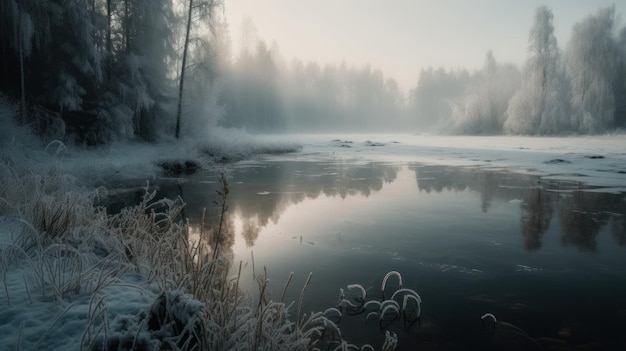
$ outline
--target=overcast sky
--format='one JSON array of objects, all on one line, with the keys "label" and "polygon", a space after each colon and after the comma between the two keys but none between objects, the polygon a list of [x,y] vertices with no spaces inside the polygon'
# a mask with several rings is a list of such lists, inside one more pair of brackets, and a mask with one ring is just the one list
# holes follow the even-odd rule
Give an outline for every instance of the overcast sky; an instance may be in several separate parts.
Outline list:
[{"label": "overcast sky", "polygon": [[438,1],[406,0],[318,0],[312,1],[290,0],[226,0],[225,12],[230,28],[234,52],[238,52],[242,23],[245,16],[251,18],[256,27],[258,37],[270,44],[275,40],[282,54],[288,61],[295,57],[305,61],[315,61],[321,64],[346,62],[359,67],[368,63],[373,67],[382,69],[385,75],[395,78],[404,90],[416,86],[420,68],[436,67],[477,69],[481,67],[487,50],[493,50],[496,61],[522,64],[526,58],[528,33],[533,20],[534,8],[545,4],[553,11],[555,31],[560,49],[564,49],[571,34],[572,25],[602,7],[615,4],[618,29],[624,26],[623,15],[626,11],[626,1],[584,0],[548,0],[544,1],[528,0],[507,1],[503,0],[442,0]]}]

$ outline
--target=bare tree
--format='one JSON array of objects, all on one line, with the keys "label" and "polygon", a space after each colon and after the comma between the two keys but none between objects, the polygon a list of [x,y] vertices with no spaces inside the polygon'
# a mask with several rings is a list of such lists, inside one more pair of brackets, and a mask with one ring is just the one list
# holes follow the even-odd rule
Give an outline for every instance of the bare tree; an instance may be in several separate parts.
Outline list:
[{"label": "bare tree", "polygon": [[183,49],[183,55],[182,59],[179,84],[178,99],[176,123],[175,137],[179,139],[182,108],[182,102],[184,87],[185,73],[187,66],[187,58],[190,39],[190,35],[194,18],[194,14],[197,14],[197,20],[208,18],[210,20],[216,7],[220,4],[219,0],[195,0],[189,0],[189,5],[187,15],[185,38]]}]

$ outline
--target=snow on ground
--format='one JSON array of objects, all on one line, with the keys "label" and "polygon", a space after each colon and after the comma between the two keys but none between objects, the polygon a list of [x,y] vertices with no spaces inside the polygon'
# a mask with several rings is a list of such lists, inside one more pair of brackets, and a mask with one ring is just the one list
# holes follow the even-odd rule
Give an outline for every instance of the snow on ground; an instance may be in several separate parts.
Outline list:
[{"label": "snow on ground", "polygon": [[[148,181],[163,176],[162,161],[193,161],[204,167],[215,167],[217,162],[228,162],[267,152],[280,153],[298,150],[298,146],[292,143],[260,142],[249,135],[237,131],[221,130],[204,141],[190,140],[173,140],[157,144],[133,142],[115,143],[96,148],[68,146],[59,141],[43,144],[19,126],[10,125],[0,131],[0,241],[0,345],[6,350],[78,350],[114,332],[114,321],[130,320],[140,312],[148,310],[159,293],[145,276],[120,272],[107,247],[94,247],[84,242],[98,242],[107,231],[94,213],[89,194],[106,192],[109,185],[130,180]],[[62,225],[54,218],[62,212],[78,213],[72,220],[80,222],[64,242],[27,241],[32,236],[39,237],[40,226]],[[42,224],[37,216],[45,212],[55,223]],[[59,287],[68,287],[68,292],[51,291]],[[92,214],[83,217],[84,212]]]},{"label": "snow on ground", "polygon": [[261,140],[246,133],[235,130],[219,129],[204,140],[183,139],[179,140],[171,140],[156,144],[133,142],[124,142],[114,143],[98,148],[66,148],[52,143],[45,148],[60,168],[78,178],[84,183],[101,185],[117,181],[143,179],[149,180],[164,176],[160,165],[164,161],[192,161],[201,167],[215,167],[215,162],[223,164],[251,157],[257,154],[268,153],[280,154],[299,150],[298,144],[287,141],[279,142],[267,139]]}]

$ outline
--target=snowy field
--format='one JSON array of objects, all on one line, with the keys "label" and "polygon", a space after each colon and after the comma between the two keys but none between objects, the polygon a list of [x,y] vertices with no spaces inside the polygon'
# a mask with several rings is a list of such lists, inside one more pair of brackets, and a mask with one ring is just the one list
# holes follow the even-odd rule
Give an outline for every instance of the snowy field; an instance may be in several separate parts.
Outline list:
[{"label": "snowy field", "polygon": [[[118,334],[120,341],[129,334],[118,328],[125,323],[134,336],[149,345],[150,335],[133,316],[150,308],[159,295],[159,285],[145,275],[151,271],[139,264],[136,269],[121,268],[106,255],[107,236],[103,216],[84,212],[93,200],[93,189],[113,180],[128,179],[152,180],[163,176],[156,164],[164,159],[195,159],[205,167],[217,167],[193,142],[155,146],[140,144],[116,144],[100,150],[67,149],[63,144],[53,143],[36,151],[24,150],[19,142],[10,143],[5,148],[1,196],[0,239],[1,246],[0,343],[7,350],[55,350],[59,349],[78,350]],[[537,174],[547,178],[555,178],[580,182],[607,192],[626,191],[626,135],[562,138],[502,137],[447,137],[420,135],[296,135],[258,137],[260,142],[248,137],[242,142],[237,141],[238,135],[223,135],[218,143],[223,148],[214,152],[243,160],[268,151],[270,159],[333,160],[352,162],[382,161],[396,163],[417,162],[497,169]],[[32,222],[39,219],[23,217],[43,198],[50,203],[62,203],[77,211],[73,223],[77,226],[64,246],[35,239],[25,244],[25,238],[37,231]],[[180,317],[186,320],[193,319],[194,302],[182,299]],[[16,170],[8,165],[21,163],[26,169]]]}]

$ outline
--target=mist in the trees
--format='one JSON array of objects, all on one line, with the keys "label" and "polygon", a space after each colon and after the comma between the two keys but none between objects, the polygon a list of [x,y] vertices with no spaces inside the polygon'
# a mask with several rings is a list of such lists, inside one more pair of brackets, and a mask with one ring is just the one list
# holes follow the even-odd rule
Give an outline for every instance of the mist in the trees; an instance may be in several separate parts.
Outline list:
[{"label": "mist in the trees", "polygon": [[617,65],[614,85],[615,93],[615,125],[619,128],[626,128],[626,27],[623,27],[620,32],[618,42],[618,54],[619,58]]},{"label": "mist in the trees", "polygon": [[603,132],[614,126],[615,98],[613,86],[618,62],[618,53],[616,41],[614,35],[614,8],[599,9],[596,14],[590,16],[575,25],[572,31],[572,36],[566,50],[566,68],[571,86],[571,125],[574,130],[583,133],[594,133]]},{"label": "mist in the trees", "polygon": [[434,131],[441,130],[449,120],[452,113],[452,102],[460,98],[468,87],[472,82],[470,74],[467,70],[451,71],[447,71],[442,68],[436,69],[431,67],[420,70],[420,75],[417,87],[409,92],[409,110],[415,119],[416,126],[419,130]]},{"label": "mist in the trees", "polygon": [[[0,4],[2,20],[0,27],[2,54],[0,60],[2,68],[2,93],[13,99],[20,99],[25,122],[32,126],[36,132],[50,139],[74,140],[83,143],[98,143],[119,139],[139,139],[154,140],[173,133],[173,119],[180,55],[178,48],[183,23],[180,9],[170,0],[97,0],[86,2],[76,0],[60,1],[7,0]],[[212,48],[206,22],[192,27],[197,40],[190,47],[190,62],[197,63],[199,59],[214,60],[198,50],[201,45],[208,51]],[[203,85],[214,81],[211,76],[196,74],[197,79],[204,78]],[[205,96],[196,97],[196,101],[212,101]],[[194,102],[184,106],[192,113]]]},{"label": "mist in the trees", "polygon": [[253,26],[248,22],[244,22],[248,36],[245,40],[246,44],[234,61],[230,69],[225,71],[225,87],[222,94],[222,102],[225,107],[224,126],[241,128],[255,132],[352,131],[383,130],[400,130],[410,125],[404,107],[404,98],[396,81],[385,77],[381,70],[372,69],[369,65],[362,67],[353,67],[343,62],[339,65],[327,64],[322,66],[315,62],[303,62],[295,58],[289,62],[281,56],[278,45],[274,42],[271,47],[251,34]]},{"label": "mist in the trees", "polygon": [[497,134],[501,133],[509,100],[519,87],[520,77],[519,71],[513,64],[498,64],[490,50],[486,56],[483,69],[476,74],[475,82],[468,88],[462,97],[453,103],[451,132],[461,134]]},{"label": "mist in the trees", "polygon": [[404,91],[395,79],[372,65],[346,62],[317,62],[282,56],[279,43],[262,40],[251,19],[244,21],[240,49],[232,56],[229,25],[217,9],[228,5],[216,0],[198,0],[176,3],[171,0],[125,0],[63,1],[7,0],[0,2],[1,95],[21,110],[21,121],[48,140],[55,138],[91,144],[121,139],[157,140],[179,135],[201,138],[220,125],[262,133],[293,132],[326,132],[407,131],[456,134],[566,135],[570,134],[603,133],[626,127],[626,29],[619,29],[614,7],[603,8],[576,23],[564,48],[560,48],[555,36],[554,24],[559,16],[546,7],[536,9],[529,30],[526,62],[522,67],[498,60],[498,53],[488,50],[482,70],[470,71],[463,69],[423,68],[414,88]]},{"label": "mist in the trees", "polygon": [[534,23],[530,30],[528,51],[529,55],[524,68],[524,80],[521,87],[509,102],[503,131],[513,134],[558,134],[563,132],[562,128],[568,123],[565,89],[564,75],[559,65],[560,54],[556,39],[554,35],[553,18],[552,12],[546,7],[541,7],[536,10]]},{"label": "mist in the trees", "polygon": [[613,7],[601,9],[574,25],[570,39],[564,51],[560,49],[554,34],[554,15],[548,7],[538,7],[535,12],[528,39],[528,57],[521,70],[510,64],[497,62],[493,53],[489,50],[482,70],[468,74],[436,69],[422,70],[417,86],[409,93],[410,109],[418,130],[430,130],[453,134],[486,134],[543,135],[589,134],[603,133],[626,126],[626,29],[616,32],[615,11]]}]

